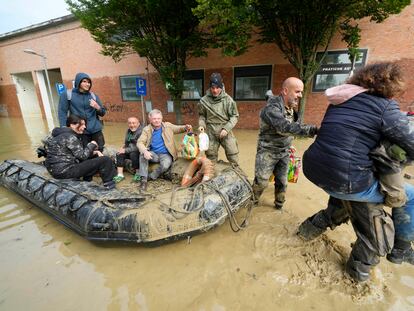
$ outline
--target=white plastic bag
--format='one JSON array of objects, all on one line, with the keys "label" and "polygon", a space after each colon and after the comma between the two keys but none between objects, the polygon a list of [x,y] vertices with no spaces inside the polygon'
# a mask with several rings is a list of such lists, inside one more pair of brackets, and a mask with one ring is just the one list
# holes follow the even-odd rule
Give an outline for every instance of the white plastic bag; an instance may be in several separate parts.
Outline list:
[{"label": "white plastic bag", "polygon": [[206,134],[203,129],[199,135],[199,147],[200,151],[207,151],[209,147],[209,138],[207,134]]}]

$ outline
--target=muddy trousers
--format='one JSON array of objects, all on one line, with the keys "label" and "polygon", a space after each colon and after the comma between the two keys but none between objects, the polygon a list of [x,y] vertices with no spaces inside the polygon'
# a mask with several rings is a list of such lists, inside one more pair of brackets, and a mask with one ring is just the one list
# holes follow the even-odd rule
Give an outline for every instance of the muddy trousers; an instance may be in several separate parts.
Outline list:
[{"label": "muddy trousers", "polygon": [[[162,174],[166,172],[171,166],[173,162],[173,157],[169,154],[157,154],[151,150],[152,160],[148,160],[140,153],[139,164],[139,174],[145,182],[149,179],[154,180],[158,178]],[[148,174],[149,167],[149,163],[158,163],[160,164],[155,170]]]},{"label": "muddy trousers", "polygon": [[232,131],[231,130],[225,138],[221,138],[217,135],[210,129],[208,129],[209,144],[209,148],[206,152],[207,158],[213,161],[217,161],[218,157],[218,150],[221,145],[224,149],[227,160],[231,163],[238,164],[238,155],[239,153],[237,141]]},{"label": "muddy trousers", "polygon": [[139,168],[139,158],[140,154],[138,150],[136,151],[135,151],[127,153],[117,153],[116,156],[116,163],[117,167],[124,167],[125,165],[125,159],[130,159],[132,163],[132,168],[136,170]]},{"label": "muddy trousers", "polygon": [[253,189],[256,200],[258,200],[261,195],[268,185],[270,176],[274,174],[275,201],[275,206],[278,202],[281,206],[285,200],[285,194],[287,187],[287,178],[289,163],[289,155],[287,150],[279,153],[269,150],[259,148],[257,151],[255,163],[255,178],[253,184]]},{"label": "muddy trousers", "polygon": [[82,134],[81,136],[81,140],[84,147],[86,147],[88,143],[92,141],[96,141],[98,145],[98,150],[102,152],[104,148],[105,143],[105,139],[102,131],[98,131],[98,132],[91,134]]},{"label": "muddy trousers", "polygon": [[384,256],[391,251],[394,243],[394,227],[391,217],[383,209],[381,204],[340,200],[330,196],[327,208],[318,212],[303,223],[301,227],[307,222],[320,229],[320,234],[329,227],[333,230],[337,226],[350,220],[357,236],[357,239],[353,246],[347,265],[358,272],[364,273],[368,273],[371,268],[379,263],[379,257]]},{"label": "muddy trousers", "polygon": [[69,169],[66,169],[63,174],[53,174],[53,177],[60,179],[75,178],[79,178],[83,177],[83,181],[91,181],[93,176],[97,173],[99,173],[104,183],[112,181],[113,177],[117,174],[113,163],[110,157],[104,156],[90,159],[86,160],[78,164],[74,164],[69,167]]}]

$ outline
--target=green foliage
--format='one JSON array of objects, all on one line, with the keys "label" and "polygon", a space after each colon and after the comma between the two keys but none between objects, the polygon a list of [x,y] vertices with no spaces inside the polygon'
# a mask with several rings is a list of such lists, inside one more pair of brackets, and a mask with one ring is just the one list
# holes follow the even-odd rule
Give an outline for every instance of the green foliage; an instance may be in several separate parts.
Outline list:
[{"label": "green foliage", "polygon": [[213,48],[221,48],[224,55],[229,56],[237,56],[246,52],[249,47],[249,41],[251,38],[255,15],[251,4],[252,0],[198,0],[198,6],[193,11],[195,15],[199,17],[202,26],[206,27],[214,39],[211,40]]},{"label": "green foliage", "polygon": [[111,57],[117,62],[127,55],[135,52],[142,57],[146,57],[158,72],[163,82],[170,86],[168,90],[175,103],[174,107],[177,114],[177,123],[181,122],[181,114],[180,101],[183,88],[183,76],[188,58],[193,56],[197,57],[207,55],[205,50],[210,44],[208,36],[199,25],[199,21],[193,14],[191,10],[197,6],[196,0],[146,0],[142,1],[130,0],[66,0],[72,13],[81,21],[83,27],[87,29],[95,40],[101,44],[103,54]]},{"label": "green foliage", "polygon": [[202,23],[209,26],[210,30],[215,37],[217,47],[221,47],[224,53],[228,55],[237,55],[246,51],[251,43],[252,34],[256,34],[259,42],[275,43],[292,65],[297,69],[299,78],[303,80],[305,86],[305,90],[299,113],[301,120],[305,112],[306,95],[311,80],[324,58],[316,59],[317,51],[326,51],[333,36],[337,31],[341,32],[343,41],[347,43],[351,59],[356,59],[358,46],[361,38],[360,29],[355,21],[367,17],[378,23],[383,21],[391,14],[397,14],[406,6],[411,3],[408,0],[302,0],[199,0],[199,5],[194,11],[199,18],[203,19]]}]

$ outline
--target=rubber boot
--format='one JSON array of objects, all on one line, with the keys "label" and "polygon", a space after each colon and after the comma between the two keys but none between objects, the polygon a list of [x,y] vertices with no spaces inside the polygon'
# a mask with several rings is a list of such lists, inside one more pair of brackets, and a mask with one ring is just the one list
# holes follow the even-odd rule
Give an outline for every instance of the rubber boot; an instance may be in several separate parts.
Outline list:
[{"label": "rubber boot", "polygon": [[282,209],[283,205],[285,201],[285,192],[279,192],[276,188],[275,190],[275,198],[274,205],[275,209],[279,209],[278,210]]},{"label": "rubber boot", "polygon": [[414,265],[414,251],[411,246],[411,242],[405,241],[399,239],[395,239],[395,242],[394,247],[391,252],[387,255],[387,260],[391,262],[396,264],[400,264],[404,262],[410,263],[410,264]]},{"label": "rubber boot", "polygon": [[329,225],[328,221],[327,221],[323,211],[321,211],[316,214],[308,218],[299,226],[297,234],[302,238],[307,241],[312,240],[316,238],[320,235],[325,232]]},{"label": "rubber boot", "polygon": [[355,260],[351,254],[346,264],[346,268],[345,269],[347,274],[354,280],[358,282],[363,282],[368,280],[369,278],[369,273],[372,267],[371,265],[367,265],[363,263],[360,261]]}]

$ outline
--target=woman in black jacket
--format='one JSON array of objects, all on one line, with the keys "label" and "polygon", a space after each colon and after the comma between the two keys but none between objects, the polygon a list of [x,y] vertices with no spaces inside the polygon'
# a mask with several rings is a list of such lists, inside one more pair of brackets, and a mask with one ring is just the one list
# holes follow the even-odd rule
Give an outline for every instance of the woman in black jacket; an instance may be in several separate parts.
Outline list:
[{"label": "woman in black jacket", "polygon": [[[53,177],[58,179],[75,178],[82,178],[86,181],[90,181],[95,174],[99,173],[106,188],[111,189],[116,186],[112,179],[115,175],[115,169],[112,161],[108,156],[103,156],[101,152],[96,149],[98,145],[95,141],[92,141],[84,148],[79,137],[85,130],[86,124],[85,120],[75,115],[70,115],[66,120],[67,127],[59,128],[55,128],[52,132],[52,137],[47,140],[45,145],[47,154],[46,158],[45,165],[48,170]],[[90,155],[98,155],[95,158],[89,159]]]},{"label": "woman in black jacket", "polygon": [[346,268],[347,273],[357,281],[368,280],[370,269],[379,262],[379,257],[389,253],[387,257],[390,261],[397,263],[406,262],[414,264],[414,253],[410,244],[414,237],[414,187],[406,183],[405,190],[408,202],[402,207],[392,209],[395,228],[395,245],[393,240],[394,229],[389,217],[383,210],[384,195],[381,191],[370,152],[380,145],[381,139],[386,139],[404,149],[409,159],[414,159],[414,132],[406,115],[401,112],[397,103],[392,98],[402,92],[404,85],[400,68],[394,63],[388,62],[367,65],[350,78],[348,83],[326,90],[330,103],[315,141],[303,155],[303,170],[306,177],[329,194],[328,207],[309,218],[299,227],[299,235],[308,240],[316,237],[329,227],[333,229],[350,218],[358,238],[354,244]]}]

